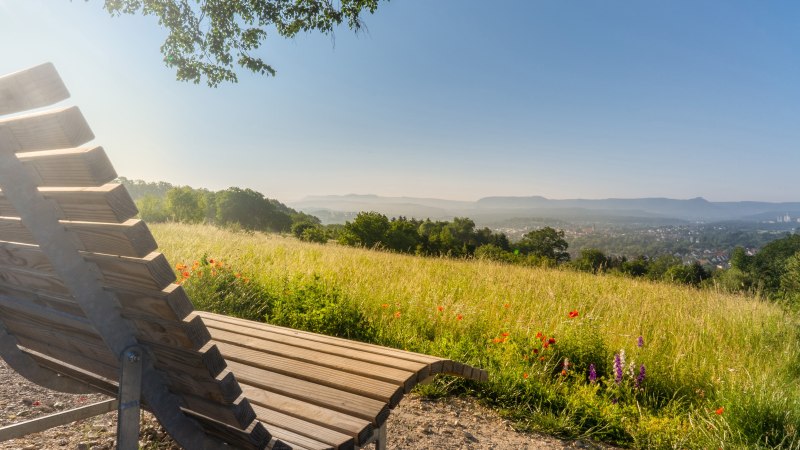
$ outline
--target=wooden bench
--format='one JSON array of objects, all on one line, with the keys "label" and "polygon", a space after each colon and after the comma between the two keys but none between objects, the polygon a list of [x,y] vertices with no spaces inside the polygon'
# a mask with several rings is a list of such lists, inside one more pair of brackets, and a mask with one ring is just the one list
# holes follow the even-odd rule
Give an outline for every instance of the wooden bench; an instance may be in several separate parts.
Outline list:
[{"label": "wooden bench", "polygon": [[479,381],[488,379],[486,372],[450,360],[192,310],[189,300],[145,224],[136,218],[137,209],[124,187],[112,182],[117,176],[102,147],[84,146],[95,138],[76,106],[21,114],[17,113],[50,106],[70,96],[52,65],[46,64],[0,78],[0,117],[0,156],[0,354],[13,369],[40,385],[68,393],[104,392],[117,399],[0,429],[0,441],[111,410],[118,409],[118,449],[138,448],[139,406],[149,409],[173,438],[186,449],[241,448],[350,449],[373,443],[380,449],[386,446],[386,423],[391,409],[417,384],[440,372]]}]

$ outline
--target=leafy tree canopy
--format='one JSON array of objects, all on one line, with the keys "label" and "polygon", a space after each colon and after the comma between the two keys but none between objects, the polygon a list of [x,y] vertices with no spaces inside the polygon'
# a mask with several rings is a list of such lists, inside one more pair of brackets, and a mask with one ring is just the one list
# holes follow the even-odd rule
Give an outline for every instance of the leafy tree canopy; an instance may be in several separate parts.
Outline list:
[{"label": "leafy tree canopy", "polygon": [[165,63],[168,67],[175,68],[178,80],[198,83],[204,78],[209,86],[215,87],[222,82],[238,82],[236,66],[261,74],[275,75],[275,69],[253,53],[260,47],[270,30],[280,36],[290,38],[301,32],[317,31],[326,34],[332,33],[335,26],[346,22],[350,29],[357,31],[362,28],[361,14],[365,11],[374,13],[380,0],[256,0],[242,1],[220,0],[105,0],[104,7],[111,15],[134,14],[157,17],[160,26],[166,29],[168,35],[161,48]]},{"label": "leafy tree canopy", "polygon": [[567,251],[568,244],[564,237],[565,235],[564,230],[557,230],[551,227],[546,227],[526,233],[518,244],[520,251],[527,254],[549,259],[557,263],[568,261],[570,257]]}]

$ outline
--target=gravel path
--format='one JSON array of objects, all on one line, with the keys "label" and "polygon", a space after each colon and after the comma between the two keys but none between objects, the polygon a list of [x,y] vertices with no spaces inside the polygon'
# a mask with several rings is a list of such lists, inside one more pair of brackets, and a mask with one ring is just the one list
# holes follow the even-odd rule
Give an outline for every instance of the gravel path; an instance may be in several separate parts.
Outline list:
[{"label": "gravel path", "polygon": [[[488,449],[503,450],[593,448],[610,448],[583,441],[563,441],[552,437],[516,431],[493,411],[468,398],[450,398],[431,400],[411,394],[392,413],[388,422],[389,449]],[[0,358],[0,426],[19,422],[60,410],[67,409],[107,399],[102,395],[69,395],[48,390],[29,382],[15,373]],[[0,444],[0,449],[23,449],[28,450],[55,449],[104,450],[113,449],[117,414],[109,413]],[[178,449],[149,413],[143,413],[141,447],[151,449]]]}]

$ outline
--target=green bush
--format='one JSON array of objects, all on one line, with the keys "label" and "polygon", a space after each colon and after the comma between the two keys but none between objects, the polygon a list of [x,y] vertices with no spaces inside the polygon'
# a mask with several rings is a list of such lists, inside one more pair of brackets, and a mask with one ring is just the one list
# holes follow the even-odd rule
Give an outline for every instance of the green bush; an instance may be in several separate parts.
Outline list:
[{"label": "green bush", "polygon": [[347,301],[336,287],[325,283],[319,276],[315,275],[308,279],[299,278],[287,283],[283,292],[278,296],[271,309],[264,315],[264,319],[269,323],[318,333],[363,341],[373,341],[376,335],[374,327],[357,307]]}]

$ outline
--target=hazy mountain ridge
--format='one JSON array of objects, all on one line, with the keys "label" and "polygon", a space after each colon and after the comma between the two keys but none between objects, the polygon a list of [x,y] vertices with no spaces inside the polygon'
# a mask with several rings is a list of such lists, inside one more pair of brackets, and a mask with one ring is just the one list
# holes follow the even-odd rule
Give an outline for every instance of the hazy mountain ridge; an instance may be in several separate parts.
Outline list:
[{"label": "hazy mountain ridge", "polygon": [[324,210],[341,213],[355,213],[361,211],[376,211],[389,216],[401,216],[437,219],[451,219],[456,216],[465,216],[484,220],[534,216],[575,219],[580,218],[590,219],[594,217],[647,218],[658,218],[691,221],[723,221],[732,220],[755,221],[775,220],[788,214],[793,222],[800,216],[800,202],[783,202],[779,203],[750,201],[732,202],[712,202],[700,197],[689,199],[654,198],[564,199],[550,199],[540,196],[528,196],[524,197],[504,196],[485,197],[473,202],[428,198],[402,197],[388,197],[350,194],[344,195],[311,196],[290,205],[295,208],[307,212]]}]

